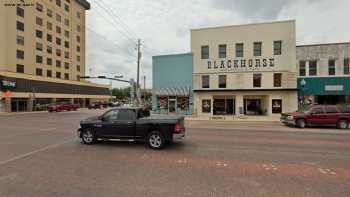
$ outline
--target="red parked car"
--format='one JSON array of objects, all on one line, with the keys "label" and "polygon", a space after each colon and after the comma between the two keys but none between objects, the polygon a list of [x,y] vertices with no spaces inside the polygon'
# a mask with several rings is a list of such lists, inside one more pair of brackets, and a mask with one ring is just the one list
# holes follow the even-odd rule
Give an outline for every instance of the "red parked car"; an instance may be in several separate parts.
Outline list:
[{"label": "red parked car", "polygon": [[282,114],[280,119],[283,124],[288,125],[295,126],[301,128],[308,126],[335,126],[340,129],[346,129],[349,127],[350,117],[350,105],[345,106],[327,105],[311,105],[302,110],[296,111],[298,112],[286,113]]},{"label": "red parked car", "polygon": [[53,103],[55,104],[50,104],[48,107],[48,111],[51,112],[57,111],[55,112],[64,111],[69,111],[74,110],[74,111],[78,109],[79,107],[80,109],[80,105],[79,104],[65,103]]}]

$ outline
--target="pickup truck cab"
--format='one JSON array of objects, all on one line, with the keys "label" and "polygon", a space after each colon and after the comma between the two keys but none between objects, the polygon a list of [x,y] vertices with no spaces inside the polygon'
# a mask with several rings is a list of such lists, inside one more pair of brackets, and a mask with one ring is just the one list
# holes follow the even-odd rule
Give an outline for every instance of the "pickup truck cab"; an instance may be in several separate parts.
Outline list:
[{"label": "pickup truck cab", "polygon": [[288,125],[295,126],[301,128],[308,126],[335,126],[340,129],[346,129],[349,127],[350,117],[350,106],[323,105],[311,105],[302,110],[296,111],[298,112],[286,113],[282,114],[280,119],[283,124]]},{"label": "pickup truck cab", "polygon": [[79,123],[81,127],[78,131],[78,136],[84,144],[93,144],[98,140],[134,141],[141,141],[145,142],[153,149],[162,149],[166,144],[176,140],[182,140],[185,136],[184,118],[180,116],[150,116],[148,111],[141,108],[134,108],[130,107],[124,108],[121,107],[112,109],[99,116],[87,118]]},{"label": "pickup truck cab", "polygon": [[54,104],[49,104],[48,107],[48,111],[50,112],[54,112],[54,111],[58,112],[63,111],[69,111],[74,110],[74,111],[80,108],[80,105],[79,104],[67,103],[52,103]]}]

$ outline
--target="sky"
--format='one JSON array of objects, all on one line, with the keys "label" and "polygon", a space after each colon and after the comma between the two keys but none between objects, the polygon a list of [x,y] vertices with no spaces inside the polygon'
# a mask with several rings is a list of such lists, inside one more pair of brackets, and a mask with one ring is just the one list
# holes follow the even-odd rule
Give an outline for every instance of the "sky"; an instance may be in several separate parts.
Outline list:
[{"label": "sky", "polygon": [[[121,75],[126,79],[136,79],[137,59],[137,38],[141,39],[141,49],[142,53],[140,75],[140,84],[144,84],[143,76],[146,76],[146,88],[152,88],[152,56],[159,55],[190,52],[190,29],[196,28],[218,26],[233,25],[295,19],[296,26],[297,45],[339,42],[350,42],[350,18],[349,14],[350,0],[151,0],[88,0],[91,4],[91,10],[87,10],[86,29],[86,74],[93,76],[103,75],[111,77]],[[125,87],[129,84],[120,82],[112,82],[113,87]],[[109,81],[96,80],[93,82],[104,83],[110,83]]]}]

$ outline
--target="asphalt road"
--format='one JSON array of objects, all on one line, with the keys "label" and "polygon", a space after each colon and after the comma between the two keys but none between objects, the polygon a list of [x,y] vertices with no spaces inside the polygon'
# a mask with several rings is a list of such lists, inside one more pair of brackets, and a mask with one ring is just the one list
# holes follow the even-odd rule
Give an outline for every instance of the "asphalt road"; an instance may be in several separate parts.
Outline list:
[{"label": "asphalt road", "polygon": [[252,197],[257,196],[272,197],[329,196],[350,197],[350,131],[339,131],[332,129],[308,129],[302,130],[284,127],[277,123],[222,123],[194,122],[188,123],[187,137],[184,142],[174,144],[162,151],[154,151],[141,143],[102,142],[92,146],[80,144],[75,132],[81,119],[102,112],[100,111],[80,111],[76,112],[48,113],[0,116],[0,197],[20,196],[33,197],[48,196],[52,197],[127,196],[150,196],[154,197],[191,196],[205,197],[218,196]]}]

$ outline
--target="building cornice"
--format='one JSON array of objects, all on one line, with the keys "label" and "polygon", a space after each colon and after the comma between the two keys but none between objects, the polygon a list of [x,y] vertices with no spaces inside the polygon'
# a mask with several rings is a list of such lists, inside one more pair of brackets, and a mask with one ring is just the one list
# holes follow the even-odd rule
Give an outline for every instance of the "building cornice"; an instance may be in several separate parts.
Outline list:
[{"label": "building cornice", "polygon": [[75,0],[78,4],[85,8],[85,10],[89,10],[91,7],[90,3],[86,0]]}]

